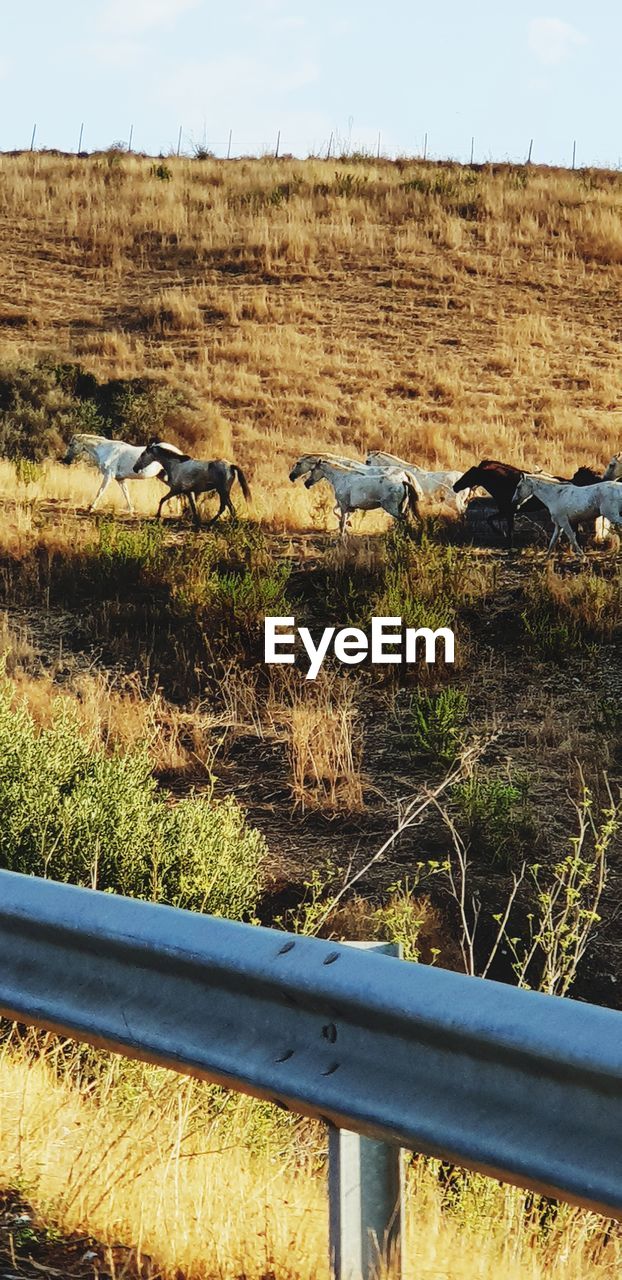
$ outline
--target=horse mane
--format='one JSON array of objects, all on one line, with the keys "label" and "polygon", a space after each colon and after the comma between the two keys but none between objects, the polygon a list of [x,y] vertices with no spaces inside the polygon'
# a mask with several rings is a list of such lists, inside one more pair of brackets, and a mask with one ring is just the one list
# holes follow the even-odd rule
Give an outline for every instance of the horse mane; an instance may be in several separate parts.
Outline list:
[{"label": "horse mane", "polygon": [[505,463],[499,460],[491,459],[484,459],[475,465],[474,469],[482,468],[483,469],[494,469],[505,473],[518,474],[523,474],[522,469],[510,464]]},{"label": "horse mane", "polygon": [[[305,457],[316,458],[316,465],[326,463],[333,468],[350,473],[351,469],[349,465],[333,459],[328,455],[305,455]],[[358,460],[352,460],[356,462]]]},{"label": "horse mane", "polygon": [[368,450],[368,456],[379,455],[386,458],[390,458],[394,463],[401,465],[413,465],[411,464],[404,464],[403,460],[395,455],[393,455],[384,450]]},{"label": "horse mane", "polygon": [[575,472],[571,478],[570,483],[577,485],[589,485],[593,483],[600,483],[602,480],[602,475],[598,473],[592,468],[581,466]]},{"label": "horse mane", "polygon": [[156,449],[167,457],[181,461],[192,461],[191,456],[183,453],[175,447],[154,439],[147,445],[146,450],[152,451]]}]

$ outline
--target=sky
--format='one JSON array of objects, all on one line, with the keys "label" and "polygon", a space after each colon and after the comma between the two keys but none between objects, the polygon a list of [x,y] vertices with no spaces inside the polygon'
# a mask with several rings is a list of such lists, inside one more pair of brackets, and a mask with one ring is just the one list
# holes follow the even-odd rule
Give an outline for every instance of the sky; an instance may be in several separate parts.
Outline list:
[{"label": "sky", "polygon": [[132,140],[132,148],[154,154],[177,150],[180,128],[183,153],[205,145],[217,155],[257,155],[279,149],[299,156],[362,149],[392,156],[418,154],[469,161],[508,160],[525,161],[533,138],[533,162],[569,165],[576,141],[576,165],[622,166],[622,3],[618,0],[532,0],[410,0],[187,0],[0,0],[0,150],[29,147],[35,125],[35,146],[77,151],[82,126],[82,148],[92,150]]}]

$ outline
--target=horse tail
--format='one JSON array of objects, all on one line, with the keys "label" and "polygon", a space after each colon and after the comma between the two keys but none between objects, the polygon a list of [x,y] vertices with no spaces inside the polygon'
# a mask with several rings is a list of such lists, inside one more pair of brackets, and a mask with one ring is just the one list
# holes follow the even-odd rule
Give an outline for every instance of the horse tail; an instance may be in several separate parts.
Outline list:
[{"label": "horse tail", "polygon": [[404,483],[405,490],[404,501],[402,510],[404,515],[408,510],[414,515],[418,515],[418,510],[419,492],[411,480],[405,480]]},{"label": "horse tail", "polygon": [[244,473],[240,467],[235,464],[232,464],[232,469],[237,476],[239,482],[245,499],[248,503],[251,497],[250,488]]}]

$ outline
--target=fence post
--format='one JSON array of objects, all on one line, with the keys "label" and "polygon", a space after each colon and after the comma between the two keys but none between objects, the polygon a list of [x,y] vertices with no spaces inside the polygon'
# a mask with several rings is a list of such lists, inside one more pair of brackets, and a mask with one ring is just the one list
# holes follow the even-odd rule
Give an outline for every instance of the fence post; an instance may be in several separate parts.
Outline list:
[{"label": "fence post", "polygon": [[[403,1226],[403,1164],[401,1148],[329,1125],[329,1242],[331,1275],[337,1280],[374,1280],[384,1262],[391,1261],[391,1273],[401,1277],[404,1265]],[[353,943],[349,945],[399,957],[401,953],[401,945],[392,943]]]}]

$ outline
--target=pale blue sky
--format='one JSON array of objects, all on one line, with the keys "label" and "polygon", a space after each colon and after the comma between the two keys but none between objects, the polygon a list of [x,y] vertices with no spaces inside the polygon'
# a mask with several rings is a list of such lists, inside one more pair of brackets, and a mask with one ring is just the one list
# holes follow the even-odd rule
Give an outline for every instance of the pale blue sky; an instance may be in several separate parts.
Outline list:
[{"label": "pale blue sky", "polygon": [[176,147],[179,127],[183,127],[183,151],[204,142],[219,155],[226,154],[231,129],[233,154],[257,154],[273,148],[280,129],[282,153],[325,152],[331,133],[336,146],[376,148],[379,132],[382,150],[388,155],[421,153],[427,131],[429,155],[468,160],[474,135],[474,159],[525,160],[531,136],[535,163],[570,163],[573,139],[577,140],[577,164],[622,164],[622,3],[618,0],[594,0],[589,6],[576,0],[449,0],[372,3],[367,0],[225,0],[0,0],[0,150],[27,147],[36,121],[36,145],[76,150],[83,120],[83,147],[90,150],[127,139],[132,124],[134,147],[154,153]]}]

